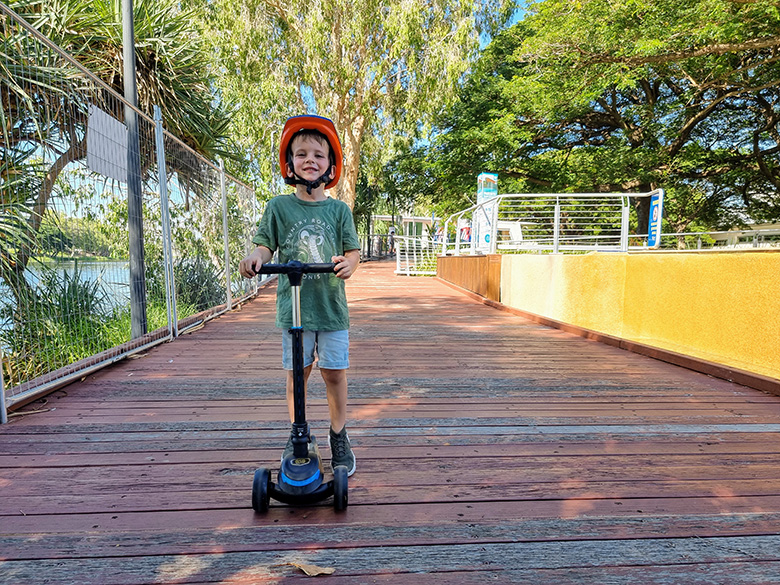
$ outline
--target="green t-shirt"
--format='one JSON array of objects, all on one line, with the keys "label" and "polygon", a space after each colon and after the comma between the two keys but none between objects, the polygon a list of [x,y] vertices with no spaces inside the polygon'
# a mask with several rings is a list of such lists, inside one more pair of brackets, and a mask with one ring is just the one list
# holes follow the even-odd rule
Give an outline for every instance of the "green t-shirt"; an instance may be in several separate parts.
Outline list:
[{"label": "green t-shirt", "polygon": [[[279,250],[279,264],[295,260],[305,263],[330,263],[333,256],[341,256],[347,251],[361,248],[359,242],[350,208],[342,201],[330,198],[316,202],[302,201],[293,194],[276,196],[268,202],[257,232],[252,241],[273,251]],[[303,329],[311,331],[336,331],[349,329],[349,319],[344,281],[333,274],[306,274],[302,282],[301,291],[301,317]],[[289,279],[281,274],[278,281],[276,327],[291,328],[291,297]]]}]

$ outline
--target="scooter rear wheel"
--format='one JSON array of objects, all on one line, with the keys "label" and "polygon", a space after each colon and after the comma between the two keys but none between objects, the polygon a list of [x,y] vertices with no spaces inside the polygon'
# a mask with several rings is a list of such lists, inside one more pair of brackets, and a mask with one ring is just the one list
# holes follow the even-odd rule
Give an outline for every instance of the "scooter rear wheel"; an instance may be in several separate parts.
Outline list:
[{"label": "scooter rear wheel", "polygon": [[342,511],[346,509],[348,505],[348,471],[346,466],[338,466],[333,469],[334,477],[333,483],[334,493],[334,507],[336,511]]},{"label": "scooter rear wheel", "polygon": [[260,468],[255,471],[254,477],[252,495],[252,505],[255,511],[259,513],[264,513],[268,511],[270,498],[270,490],[271,476],[268,468]]}]

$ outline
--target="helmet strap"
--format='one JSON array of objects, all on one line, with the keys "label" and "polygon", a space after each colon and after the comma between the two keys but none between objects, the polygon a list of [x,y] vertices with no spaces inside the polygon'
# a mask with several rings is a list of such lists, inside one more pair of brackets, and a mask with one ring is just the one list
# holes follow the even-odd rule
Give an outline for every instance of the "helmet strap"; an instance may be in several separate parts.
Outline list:
[{"label": "helmet strap", "polygon": [[309,181],[302,178],[293,171],[292,170],[294,177],[285,177],[284,182],[289,185],[305,185],[308,194],[311,195],[313,189],[315,189],[322,184],[326,184],[330,181],[331,168],[319,178],[313,181]]}]

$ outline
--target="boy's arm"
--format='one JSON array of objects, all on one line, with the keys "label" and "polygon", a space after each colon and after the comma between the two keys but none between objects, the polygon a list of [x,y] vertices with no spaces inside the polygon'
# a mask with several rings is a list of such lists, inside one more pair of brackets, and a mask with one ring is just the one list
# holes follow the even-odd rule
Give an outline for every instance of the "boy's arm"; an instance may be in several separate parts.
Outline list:
[{"label": "boy's arm", "polygon": [[344,251],[344,255],[340,256],[333,256],[331,260],[332,262],[336,263],[335,270],[336,276],[345,280],[351,277],[355,273],[360,261],[360,251],[356,249]]},{"label": "boy's arm", "polygon": [[239,271],[241,275],[247,278],[251,278],[255,276],[264,263],[269,262],[273,256],[273,252],[268,248],[266,246],[258,245],[252,253],[240,261],[239,266]]}]

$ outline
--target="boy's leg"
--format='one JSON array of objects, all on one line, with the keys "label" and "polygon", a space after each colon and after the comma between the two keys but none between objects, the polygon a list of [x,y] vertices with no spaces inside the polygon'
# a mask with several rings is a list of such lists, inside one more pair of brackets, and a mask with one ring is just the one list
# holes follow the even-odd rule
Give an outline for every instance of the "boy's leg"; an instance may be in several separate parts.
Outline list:
[{"label": "boy's leg", "polygon": [[318,336],[317,349],[320,371],[326,386],[331,426],[329,434],[329,440],[332,454],[331,467],[342,465],[347,467],[348,475],[352,475],[355,470],[355,460],[345,425],[347,412],[347,369],[349,365],[349,336],[347,330],[331,332],[319,332]]},{"label": "boy's leg", "polygon": [[329,432],[329,443],[332,455],[331,464],[332,468],[342,465],[346,467],[348,476],[352,475],[356,468],[356,461],[345,426],[347,405],[347,379],[346,370],[321,369],[322,376],[326,386],[331,424],[331,428]]},{"label": "boy's leg", "polygon": [[346,421],[347,402],[348,390],[346,370],[337,370],[320,368],[321,374],[326,386],[328,405],[331,424],[331,428],[338,433],[344,428]]}]

